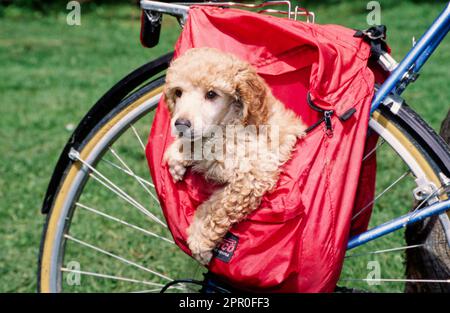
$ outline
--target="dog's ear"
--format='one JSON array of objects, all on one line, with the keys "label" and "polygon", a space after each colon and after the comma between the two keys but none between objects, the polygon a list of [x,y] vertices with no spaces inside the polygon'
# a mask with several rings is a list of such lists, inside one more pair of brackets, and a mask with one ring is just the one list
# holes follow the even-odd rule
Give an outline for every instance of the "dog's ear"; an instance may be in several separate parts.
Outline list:
[{"label": "dog's ear", "polygon": [[168,108],[170,113],[173,113],[175,102],[174,104],[173,90],[170,89],[166,84],[164,87],[163,93],[164,95],[164,101],[166,104]]},{"label": "dog's ear", "polygon": [[237,101],[242,105],[243,115],[243,125],[255,125],[257,126],[266,124],[269,110],[268,104],[270,95],[270,90],[265,82],[256,72],[253,68],[247,66],[239,70],[235,78],[236,84],[236,93]]}]

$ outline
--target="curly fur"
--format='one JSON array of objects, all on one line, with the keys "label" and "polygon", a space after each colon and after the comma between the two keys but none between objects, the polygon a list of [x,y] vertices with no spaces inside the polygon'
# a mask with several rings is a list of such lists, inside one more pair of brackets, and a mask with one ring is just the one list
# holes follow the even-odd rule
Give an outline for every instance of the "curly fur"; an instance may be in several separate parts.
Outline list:
[{"label": "curly fur", "polygon": [[[164,158],[175,181],[181,181],[188,166],[195,171],[202,174],[209,180],[224,184],[212,196],[197,208],[192,222],[188,230],[188,244],[194,258],[203,264],[208,264],[212,256],[212,251],[233,225],[244,219],[250,213],[259,207],[263,195],[273,189],[279,177],[281,165],[288,161],[298,138],[302,137],[306,128],[300,119],[273,96],[269,87],[250,64],[232,55],[210,48],[197,48],[188,50],[185,54],[173,61],[166,75],[165,99],[171,113],[173,126],[176,120],[181,118],[192,121],[191,133],[188,137],[178,136],[165,153]],[[196,160],[192,156],[192,149],[186,149],[186,142],[193,146],[199,139],[203,147],[214,145],[213,157]],[[217,125],[224,130],[220,136],[208,135],[209,125]],[[219,152],[230,152],[232,149],[235,153],[232,158],[214,157]],[[226,135],[225,128],[234,125],[232,140]],[[204,96],[210,90],[218,94],[214,99],[208,99]],[[256,126],[244,131],[241,126]],[[265,139],[266,145],[257,144]]]}]

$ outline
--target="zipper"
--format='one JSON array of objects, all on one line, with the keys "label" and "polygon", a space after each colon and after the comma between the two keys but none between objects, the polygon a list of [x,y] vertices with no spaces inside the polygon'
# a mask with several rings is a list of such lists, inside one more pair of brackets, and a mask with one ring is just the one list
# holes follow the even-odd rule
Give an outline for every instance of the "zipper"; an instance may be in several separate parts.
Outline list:
[{"label": "zipper", "polygon": [[331,115],[332,117],[333,111],[331,110],[326,110],[328,111],[324,111],[325,132],[326,133],[328,137],[332,137],[333,133],[333,129],[331,119]]},{"label": "zipper", "polygon": [[331,118],[334,112],[333,110],[325,110],[315,105],[311,98],[309,91],[307,94],[307,101],[310,107],[314,110],[323,114],[323,118],[313,125],[313,129],[317,126],[322,122],[326,123],[325,124],[325,128],[324,130],[328,137],[332,137],[333,133],[333,128]]}]

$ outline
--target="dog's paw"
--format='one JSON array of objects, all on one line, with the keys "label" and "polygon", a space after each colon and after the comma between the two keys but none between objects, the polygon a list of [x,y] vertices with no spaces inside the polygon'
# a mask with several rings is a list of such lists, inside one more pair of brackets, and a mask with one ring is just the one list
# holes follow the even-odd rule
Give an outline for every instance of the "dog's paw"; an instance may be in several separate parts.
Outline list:
[{"label": "dog's paw", "polygon": [[174,181],[177,182],[183,180],[184,175],[186,171],[186,167],[182,161],[172,159],[168,161],[169,169],[169,171]]},{"label": "dog's paw", "polygon": [[207,250],[205,251],[201,251],[197,253],[192,253],[192,255],[197,261],[203,265],[207,265],[209,264],[211,260],[213,255],[211,250]]},{"label": "dog's paw", "polygon": [[174,181],[177,182],[182,180],[186,172],[186,168],[190,165],[188,161],[183,159],[183,154],[178,151],[177,147],[174,143],[173,145],[169,147],[164,156],[164,162],[168,165],[169,171]]},{"label": "dog's paw", "polygon": [[215,245],[213,242],[204,236],[201,230],[201,226],[197,225],[195,222],[188,230],[188,237],[187,241],[190,251],[191,249],[192,257],[194,258],[199,262],[204,265],[208,264],[213,256],[212,251]]}]

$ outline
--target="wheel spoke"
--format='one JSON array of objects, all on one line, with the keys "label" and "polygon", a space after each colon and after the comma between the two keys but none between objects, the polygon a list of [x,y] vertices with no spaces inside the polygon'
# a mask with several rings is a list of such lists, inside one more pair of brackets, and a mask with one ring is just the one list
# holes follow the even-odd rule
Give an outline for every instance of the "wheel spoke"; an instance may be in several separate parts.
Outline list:
[{"label": "wheel spoke", "polygon": [[155,216],[148,210],[138,203],[134,201],[131,200],[135,200],[126,196],[117,191],[102,180],[95,175],[91,173],[88,175],[94,179],[94,180],[98,182],[111,191],[130,204],[140,211],[148,217],[156,222],[160,224],[164,227],[167,228],[167,227],[168,226]]},{"label": "wheel spoke", "polygon": [[352,222],[354,220],[362,213],[373,204],[380,198],[388,191],[391,189],[409,174],[412,172],[409,170],[404,173],[398,178],[390,185],[379,194],[371,201],[354,215],[352,218]]},{"label": "wheel spoke", "polygon": [[131,124],[130,126],[132,130],[137,138],[143,150],[145,151],[145,146],[135,127],[133,127],[135,126]]},{"label": "wheel spoke", "polygon": [[112,253],[93,245],[83,241],[75,238],[65,233],[64,237],[69,240],[73,241],[81,245],[96,251],[114,258],[128,265],[135,267],[144,271],[152,274],[169,281],[174,281],[171,278],[139,264],[122,257]]},{"label": "wheel spoke", "polygon": [[78,202],[75,205],[88,211],[106,218],[117,222],[122,224],[139,231],[147,235],[155,237],[169,243],[174,244],[175,243],[171,240],[165,237],[161,236],[130,223],[105,213],[84,205]]},{"label": "wheel spoke", "polygon": [[386,253],[391,252],[402,251],[415,248],[426,246],[426,244],[420,244],[416,245],[404,246],[400,247],[392,248],[380,250],[366,252],[362,253],[358,253],[347,255],[344,257],[347,258],[357,257],[369,255]]},{"label": "wheel spoke", "polygon": [[62,267],[61,271],[65,272],[81,274],[82,275],[95,277],[108,279],[122,281],[133,283],[148,285],[153,286],[164,287],[164,285],[163,284],[146,281],[133,279],[131,278],[112,275],[103,274],[99,273],[70,269]]},{"label": "wheel spoke", "polygon": [[380,142],[378,143],[377,144],[374,148],[365,155],[362,160],[363,162],[368,158],[375,152],[376,152],[378,148],[382,146],[386,141],[385,142],[384,138],[381,138]]},{"label": "wheel spoke", "polygon": [[143,183],[153,188],[156,186],[147,180],[139,176],[133,174],[124,168],[107,159],[100,160],[123,172],[130,176],[134,176],[135,178],[139,180]]},{"label": "wheel spoke", "polygon": [[[164,284],[157,283],[146,281],[139,280],[131,278],[119,276],[105,274],[86,271],[76,270],[65,268],[61,268],[62,273],[63,272],[76,273],[82,275],[100,278],[122,281],[139,284],[141,284],[160,287],[160,288],[138,291],[136,292],[159,292],[164,286]],[[183,287],[175,286],[171,286],[167,289],[172,289],[187,290]]]},{"label": "wheel spoke", "polygon": [[414,245],[404,246],[380,250],[371,251],[359,253],[349,254],[351,255],[346,255],[345,258],[348,258],[357,257],[369,255],[386,253],[393,252],[402,251],[410,249],[418,248],[423,247],[429,247],[436,243],[440,244],[443,243],[447,243],[445,242],[447,241],[443,240],[442,241],[426,242],[428,243]]},{"label": "wheel spoke", "polygon": [[107,178],[101,173],[96,169],[82,159],[77,151],[71,151],[70,156],[80,162],[87,167],[91,171],[89,174],[92,178],[117,195],[132,205],[144,214],[156,222],[167,228],[167,225],[163,222],[157,217],[136,200],[129,195]]},{"label": "wheel spoke", "polygon": [[136,180],[151,197],[159,204],[159,200],[157,198],[148,188],[144,183],[139,180],[137,175],[134,172],[123,160],[119,155],[113,148],[109,147],[110,152],[114,155],[119,162],[132,174],[130,175],[136,179]]}]

